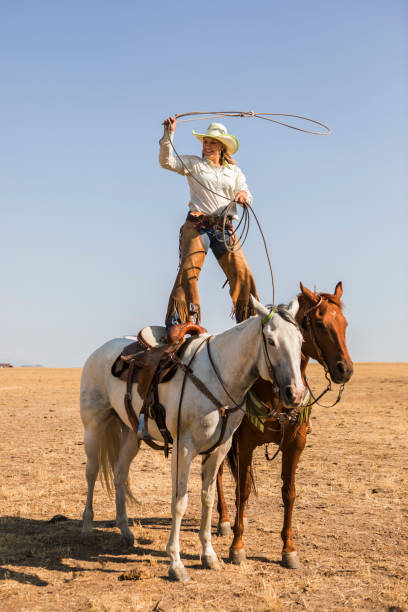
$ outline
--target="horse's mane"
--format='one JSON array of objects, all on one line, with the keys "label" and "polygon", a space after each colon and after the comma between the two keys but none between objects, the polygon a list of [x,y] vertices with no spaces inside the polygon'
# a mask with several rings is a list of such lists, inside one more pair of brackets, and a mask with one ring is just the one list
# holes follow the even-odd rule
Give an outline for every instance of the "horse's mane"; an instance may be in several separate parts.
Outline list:
[{"label": "horse's mane", "polygon": [[284,304],[280,304],[277,306],[269,305],[265,306],[269,309],[274,309],[276,313],[280,315],[284,320],[298,327],[298,323],[289,311],[288,309],[288,305]]}]

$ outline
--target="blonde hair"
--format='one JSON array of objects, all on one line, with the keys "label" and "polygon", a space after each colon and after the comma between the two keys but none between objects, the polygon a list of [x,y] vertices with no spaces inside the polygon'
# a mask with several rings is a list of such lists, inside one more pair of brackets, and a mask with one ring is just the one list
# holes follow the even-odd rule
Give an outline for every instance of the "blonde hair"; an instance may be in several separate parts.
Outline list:
[{"label": "blonde hair", "polygon": [[236,162],[235,161],[232,157],[227,151],[224,145],[222,151],[221,149],[220,158],[220,162],[222,166],[224,162],[224,161],[231,165],[235,165]]}]

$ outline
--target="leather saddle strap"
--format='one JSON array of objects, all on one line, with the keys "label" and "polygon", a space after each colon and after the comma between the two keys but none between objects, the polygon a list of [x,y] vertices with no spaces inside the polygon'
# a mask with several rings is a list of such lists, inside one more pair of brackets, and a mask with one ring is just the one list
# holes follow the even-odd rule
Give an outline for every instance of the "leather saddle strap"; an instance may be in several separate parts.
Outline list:
[{"label": "leather saddle strap", "polygon": [[245,396],[239,405],[232,397],[228,391],[220,375],[219,374],[212,357],[210,349],[210,344],[208,340],[207,345],[207,350],[209,359],[212,367],[217,377],[217,378],[226,394],[232,402],[234,406],[230,406],[228,409],[229,412],[234,412],[242,407],[245,399]]},{"label": "leather saddle strap", "polygon": [[139,425],[139,421],[134,410],[132,403],[132,394],[131,394],[133,382],[133,377],[135,366],[135,359],[132,359],[129,364],[128,374],[126,384],[126,392],[124,398],[124,402],[127,415],[130,422],[134,431],[137,432]]},{"label": "leather saddle strap", "polygon": [[[201,343],[194,353],[187,367],[175,354],[171,357],[185,373],[185,377],[188,376],[196,387],[209,399],[214,403],[221,412],[222,424],[219,439],[208,449],[200,453],[202,455],[206,455],[205,461],[208,457],[222,442],[225,432],[229,414],[237,409],[239,405],[231,409],[222,404],[209,390],[199,378],[194,375],[190,367],[191,364],[196,354],[203,343]],[[210,337],[208,337],[205,341],[208,349]],[[180,415],[180,410],[183,392],[180,398],[179,413]],[[183,387],[182,391],[184,391],[184,381],[183,383]],[[179,429],[179,423],[178,425],[178,431]]]},{"label": "leather saddle strap", "polygon": [[[139,426],[139,421],[134,410],[132,403],[132,395],[131,393],[133,381],[133,375],[135,367],[135,361],[136,360],[132,359],[129,364],[128,375],[126,385],[126,392],[124,398],[124,402],[127,415],[133,429],[137,434]],[[165,447],[157,444],[151,440],[144,440],[146,444],[155,450],[165,450]]]},{"label": "leather saddle strap", "polygon": [[233,402],[234,406],[226,408],[225,406],[221,408],[222,424],[221,428],[220,435],[216,443],[207,450],[200,453],[200,454],[205,456],[203,463],[207,460],[209,456],[222,442],[225,432],[229,414],[241,408],[245,400],[245,396],[241,403],[237,404],[230,394],[226,388],[222,379],[218,372],[214,362],[211,354],[210,347],[209,338],[207,342],[207,350],[209,359],[212,367],[219,381],[225,392],[232,402]]},{"label": "leather saddle strap", "polygon": [[[189,365],[184,364],[176,354],[171,355],[171,360],[175,362],[179,368],[180,367],[190,379],[193,383],[217,408],[221,410],[225,408],[224,404],[223,404],[213,395],[202,381],[194,374]],[[205,341],[208,342],[208,337]]]}]

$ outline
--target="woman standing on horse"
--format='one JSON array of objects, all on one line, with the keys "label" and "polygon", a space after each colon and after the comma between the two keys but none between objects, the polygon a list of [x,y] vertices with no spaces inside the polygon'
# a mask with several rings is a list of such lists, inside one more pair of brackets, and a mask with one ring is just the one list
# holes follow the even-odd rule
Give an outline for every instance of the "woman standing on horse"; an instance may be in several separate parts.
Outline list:
[{"label": "woman standing on horse", "polygon": [[250,293],[258,298],[254,279],[241,248],[232,252],[225,246],[237,246],[232,220],[238,218],[235,205],[230,207],[228,219],[223,230],[223,212],[229,203],[234,202],[244,206],[251,205],[252,197],[247,186],[245,176],[232,158],[239,146],[237,138],[227,133],[226,127],[219,123],[211,123],[204,135],[193,131],[194,136],[202,142],[202,156],[188,155],[178,158],[173,155],[172,142],[177,121],[177,115],[164,120],[164,134],[160,142],[159,162],[162,167],[187,177],[190,190],[189,211],[185,222],[180,229],[179,252],[180,256],[178,273],[170,297],[166,317],[166,326],[168,330],[174,325],[187,322],[200,323],[200,309],[197,282],[208,248],[212,250],[228,279],[235,317],[238,323],[253,314],[250,302]]}]

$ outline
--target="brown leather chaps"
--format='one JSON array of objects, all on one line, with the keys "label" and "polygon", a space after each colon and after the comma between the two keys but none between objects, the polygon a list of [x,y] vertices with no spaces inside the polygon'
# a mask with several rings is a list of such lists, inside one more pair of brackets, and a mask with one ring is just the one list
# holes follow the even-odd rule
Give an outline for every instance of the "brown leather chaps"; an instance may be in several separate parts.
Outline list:
[{"label": "brown leather chaps", "polygon": [[[198,280],[208,248],[212,249],[229,282],[230,294],[233,304],[232,314],[239,323],[254,313],[249,301],[250,293],[258,298],[255,282],[242,249],[230,253],[223,244],[222,233],[222,227],[213,223],[208,224],[205,216],[198,213],[189,213],[186,221],[180,229],[179,256],[179,267],[177,276],[170,296],[166,318],[166,324],[176,311],[181,323],[191,320],[195,317],[195,322],[199,323],[201,319],[200,312],[198,286]],[[229,244],[233,245],[237,240],[231,230],[228,236]],[[232,223],[228,226],[232,229]]]}]

